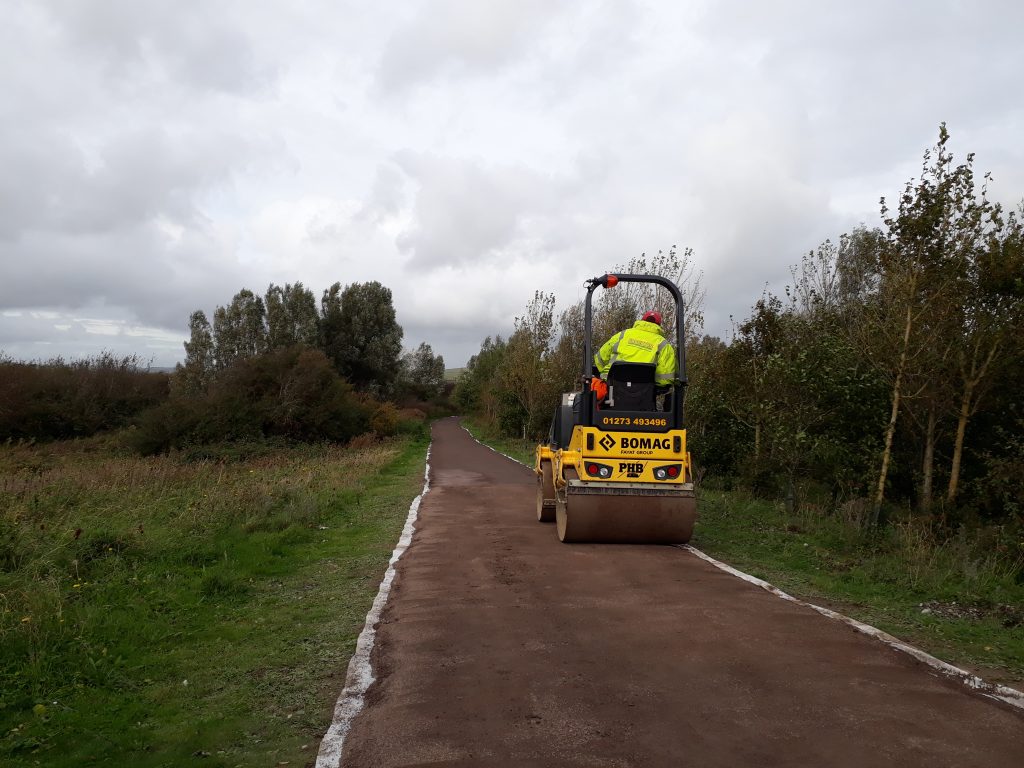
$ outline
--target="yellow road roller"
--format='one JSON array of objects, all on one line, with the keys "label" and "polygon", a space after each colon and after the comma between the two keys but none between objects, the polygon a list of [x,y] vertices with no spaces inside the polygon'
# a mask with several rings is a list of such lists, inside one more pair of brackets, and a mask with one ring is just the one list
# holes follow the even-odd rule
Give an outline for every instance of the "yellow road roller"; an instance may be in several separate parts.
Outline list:
[{"label": "yellow road roller", "polygon": [[[547,441],[536,448],[537,518],[541,523],[555,522],[559,539],[563,542],[655,543],[676,544],[689,542],[697,516],[691,460],[688,452],[684,424],[684,394],[686,386],[684,308],[681,292],[673,282],[657,275],[607,274],[587,281],[582,387],[578,392],[565,394],[555,411]],[[653,283],[669,290],[676,304],[675,351],[677,357],[676,378],[666,386],[656,386],[655,365],[613,361],[606,375],[607,393],[598,393],[593,376],[592,299],[596,288],[609,289],[623,282]]]}]

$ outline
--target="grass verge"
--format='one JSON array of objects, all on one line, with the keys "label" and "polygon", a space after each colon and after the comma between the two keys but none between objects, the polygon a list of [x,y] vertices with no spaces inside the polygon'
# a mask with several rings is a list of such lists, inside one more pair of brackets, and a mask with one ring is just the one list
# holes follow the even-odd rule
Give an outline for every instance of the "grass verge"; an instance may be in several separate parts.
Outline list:
[{"label": "grass verge", "polygon": [[905,521],[867,532],[810,505],[797,515],[788,514],[783,504],[756,499],[737,491],[703,490],[700,494],[701,517],[692,544],[705,552],[801,598],[833,608],[909,642],[946,661],[974,670],[988,680],[1019,687],[1024,678],[1024,581],[1013,560],[985,550],[983,542],[963,537],[939,541],[923,524]]},{"label": "grass verge", "polygon": [[[825,605],[914,644],[944,660],[973,670],[990,681],[1019,687],[1024,681],[1024,576],[1019,559],[986,549],[984,542],[965,537],[941,542],[922,525],[907,521],[869,532],[809,505],[798,515],[787,514],[784,504],[755,499],[739,491],[704,490],[700,491],[700,518],[692,543],[707,553],[801,598]],[[465,418],[461,420],[478,440],[532,466],[535,443],[499,436],[480,422]]]},{"label": "grass verge", "polygon": [[499,434],[481,421],[464,416],[459,418],[461,424],[466,427],[474,438],[515,459],[522,462],[531,468],[534,466],[536,441],[505,437]]},{"label": "grass verge", "polygon": [[36,447],[0,446],[0,764],[9,765],[243,766],[308,763],[313,757],[344,679],[345,667],[413,498],[421,490],[425,442],[405,439],[351,448],[235,446],[193,461],[180,457],[139,458],[122,453],[110,439],[94,439]]}]

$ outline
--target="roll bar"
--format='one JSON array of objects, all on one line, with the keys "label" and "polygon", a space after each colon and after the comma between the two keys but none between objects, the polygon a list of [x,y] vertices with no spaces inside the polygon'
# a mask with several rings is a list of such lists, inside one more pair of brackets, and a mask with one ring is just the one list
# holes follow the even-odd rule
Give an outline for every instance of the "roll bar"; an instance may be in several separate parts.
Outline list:
[{"label": "roll bar", "polygon": [[590,392],[591,368],[593,364],[592,339],[592,299],[594,291],[599,287],[610,288],[620,282],[650,283],[660,285],[668,290],[674,298],[676,306],[676,334],[675,349],[677,357],[678,383],[673,382],[672,413],[672,427],[678,429],[683,427],[683,396],[688,383],[686,371],[685,327],[683,297],[677,285],[666,278],[656,275],[607,273],[599,277],[592,278],[586,281],[587,293],[585,301],[585,333],[582,378],[584,396],[582,416],[586,424],[592,424],[595,406],[595,398]]}]

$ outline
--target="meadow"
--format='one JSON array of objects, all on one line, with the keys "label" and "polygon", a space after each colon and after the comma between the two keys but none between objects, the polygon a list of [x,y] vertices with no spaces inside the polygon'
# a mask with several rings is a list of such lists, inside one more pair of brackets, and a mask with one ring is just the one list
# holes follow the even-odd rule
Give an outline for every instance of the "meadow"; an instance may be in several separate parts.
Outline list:
[{"label": "meadow", "polygon": [[345,667],[411,503],[422,487],[426,440],[413,436],[378,441],[359,437],[347,446],[259,443],[209,447],[144,458],[123,449],[123,435],[109,435],[64,442],[0,446],[0,764],[63,766],[97,765],[168,766],[201,762],[205,766],[302,765],[312,760],[344,681]]}]

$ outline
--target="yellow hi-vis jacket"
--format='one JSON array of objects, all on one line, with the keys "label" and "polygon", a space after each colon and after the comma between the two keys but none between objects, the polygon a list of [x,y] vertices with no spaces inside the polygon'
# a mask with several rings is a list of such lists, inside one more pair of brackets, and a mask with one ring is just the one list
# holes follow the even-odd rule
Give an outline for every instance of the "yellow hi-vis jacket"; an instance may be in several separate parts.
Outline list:
[{"label": "yellow hi-vis jacket", "polygon": [[600,349],[593,358],[602,379],[606,379],[611,364],[618,361],[633,363],[656,363],[655,383],[660,386],[669,386],[676,377],[677,363],[674,348],[664,336],[660,325],[638,319],[631,328],[613,335]]}]

